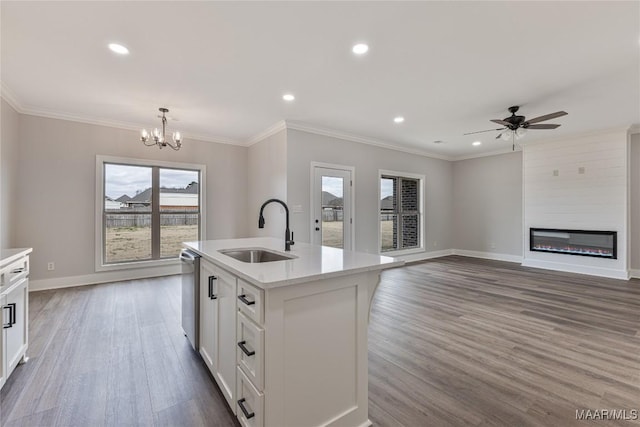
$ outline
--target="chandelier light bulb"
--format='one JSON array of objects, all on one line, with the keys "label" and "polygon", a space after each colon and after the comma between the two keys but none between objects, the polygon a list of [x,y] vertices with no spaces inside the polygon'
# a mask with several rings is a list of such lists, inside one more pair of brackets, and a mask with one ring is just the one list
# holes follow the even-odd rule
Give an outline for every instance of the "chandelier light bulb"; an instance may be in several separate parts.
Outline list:
[{"label": "chandelier light bulb", "polygon": [[510,140],[511,139],[512,131],[510,130],[504,130],[501,135],[501,138],[506,141]]},{"label": "chandelier light bulb", "polygon": [[[170,111],[166,108],[162,107],[158,110],[163,114],[157,117],[161,118],[162,129],[154,128],[151,134],[145,129],[142,129],[140,140],[147,146],[157,145],[161,149],[166,146],[168,146],[174,150],[179,150],[182,145],[182,137],[180,132],[176,131],[172,133],[173,142],[167,141],[167,132],[166,127],[167,121],[166,114]],[[150,137],[153,137],[153,142],[149,142]]]}]

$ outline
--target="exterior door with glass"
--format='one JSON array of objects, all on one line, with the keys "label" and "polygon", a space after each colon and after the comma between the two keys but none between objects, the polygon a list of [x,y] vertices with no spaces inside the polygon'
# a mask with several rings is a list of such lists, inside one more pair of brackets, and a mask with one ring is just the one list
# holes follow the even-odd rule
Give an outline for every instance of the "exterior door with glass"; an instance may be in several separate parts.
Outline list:
[{"label": "exterior door with glass", "polygon": [[352,212],[352,170],[326,167],[314,166],[313,171],[314,178],[311,205],[312,219],[311,242],[316,244],[352,250],[352,229],[353,225]]}]

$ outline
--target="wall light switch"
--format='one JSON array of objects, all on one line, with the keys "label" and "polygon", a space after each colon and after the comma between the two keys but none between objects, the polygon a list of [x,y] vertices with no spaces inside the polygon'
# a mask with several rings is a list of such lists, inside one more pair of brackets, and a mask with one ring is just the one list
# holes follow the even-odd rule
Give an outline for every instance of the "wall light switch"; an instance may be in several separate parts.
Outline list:
[{"label": "wall light switch", "polygon": [[553,170],[553,176],[559,176],[559,171],[560,170],[557,169]]},{"label": "wall light switch", "polygon": [[585,167],[579,167],[578,170],[578,174],[585,174]]}]

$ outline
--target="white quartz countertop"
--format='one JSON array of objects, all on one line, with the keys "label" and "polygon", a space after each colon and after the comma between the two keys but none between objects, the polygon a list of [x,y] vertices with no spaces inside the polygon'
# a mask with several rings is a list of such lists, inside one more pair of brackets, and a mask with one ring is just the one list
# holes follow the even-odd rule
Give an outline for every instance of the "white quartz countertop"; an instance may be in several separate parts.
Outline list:
[{"label": "white quartz countertop", "polygon": [[[284,239],[268,238],[249,238],[241,239],[216,240],[185,242],[184,246],[192,250],[217,265],[228,270],[239,277],[261,288],[265,289],[348,275],[368,271],[382,270],[403,265],[405,261],[386,256],[350,251],[323,246],[298,243],[292,246],[290,252],[284,252]],[[296,257],[292,259],[262,263],[248,263],[237,260],[219,252],[221,250],[244,248],[263,248]]]},{"label": "white quartz countertop", "polygon": [[32,252],[32,248],[17,248],[13,249],[4,249],[0,250],[0,268],[1,268],[10,263]]}]

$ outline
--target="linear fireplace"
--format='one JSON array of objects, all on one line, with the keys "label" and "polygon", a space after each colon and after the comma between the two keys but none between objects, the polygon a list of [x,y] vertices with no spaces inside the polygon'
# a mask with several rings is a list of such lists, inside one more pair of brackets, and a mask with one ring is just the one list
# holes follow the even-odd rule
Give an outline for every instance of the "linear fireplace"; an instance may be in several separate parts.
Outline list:
[{"label": "linear fireplace", "polygon": [[613,231],[599,231],[556,229],[530,228],[530,250],[534,251],[565,254],[596,257],[600,258],[617,259],[617,232]]}]

